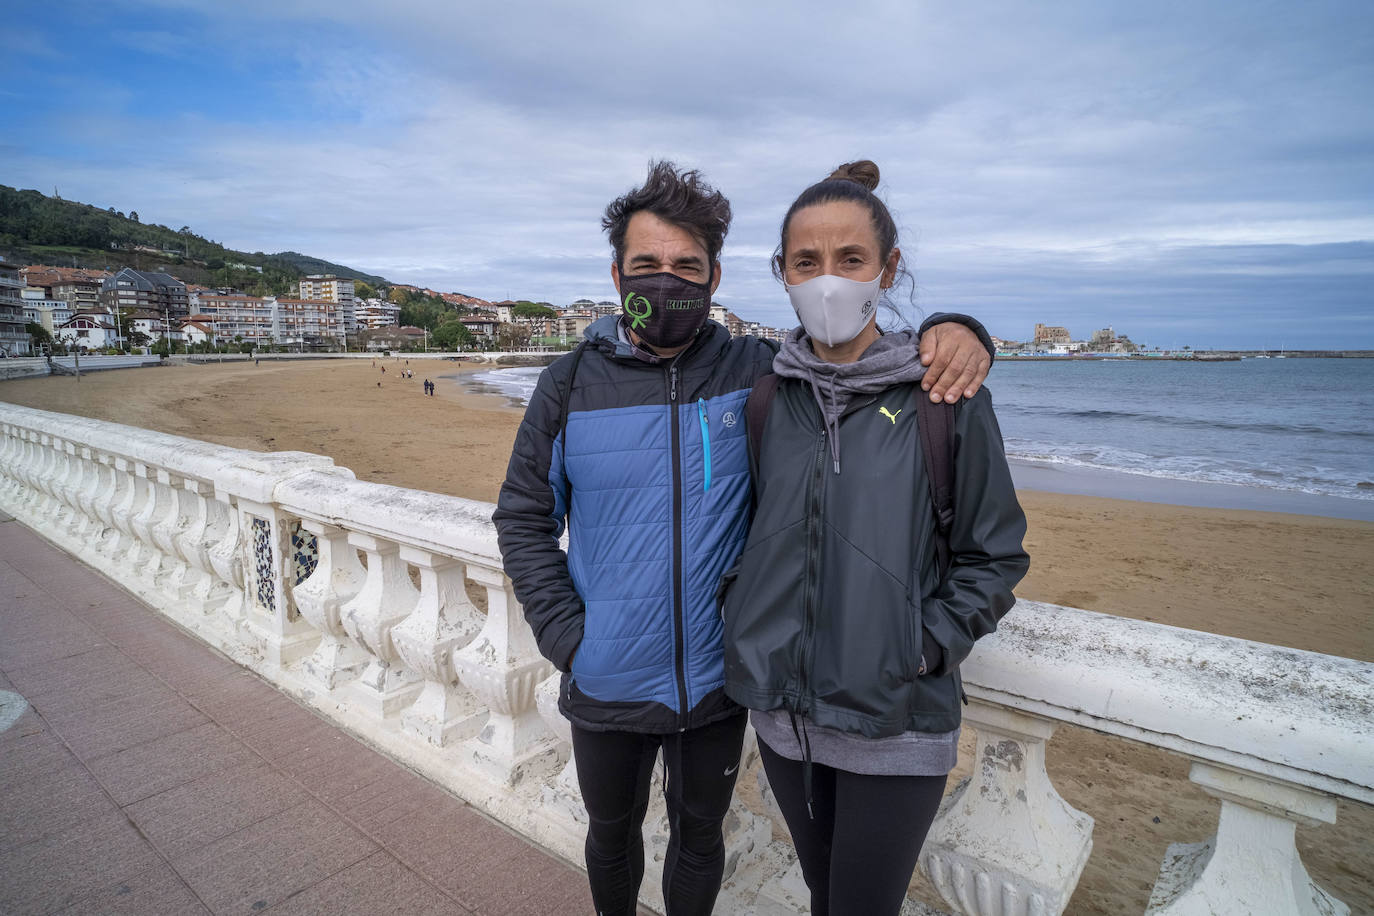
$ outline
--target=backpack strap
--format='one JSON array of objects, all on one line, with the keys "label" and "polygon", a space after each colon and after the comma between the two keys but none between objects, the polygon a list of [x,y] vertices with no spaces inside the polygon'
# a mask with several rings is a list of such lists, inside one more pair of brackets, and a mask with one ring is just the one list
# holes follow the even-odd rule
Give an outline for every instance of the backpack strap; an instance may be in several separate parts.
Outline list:
[{"label": "backpack strap", "polygon": [[770,372],[756,380],[746,403],[745,412],[751,470],[756,473],[759,467],[764,428],[771,405],[776,395],[781,376]]},{"label": "backpack strap", "polygon": [[588,344],[584,338],[577,346],[573,352],[569,375],[566,388],[560,394],[560,406],[558,435],[564,456],[564,465],[565,501],[567,524],[571,524],[571,485],[567,475],[566,454],[567,424],[575,376]]},{"label": "backpack strap", "polygon": [[932,402],[927,394],[918,388],[916,392],[918,424],[930,493],[936,516],[937,526],[936,549],[942,574],[948,570],[951,561],[949,540],[954,518],[954,437],[955,405],[943,402]]}]

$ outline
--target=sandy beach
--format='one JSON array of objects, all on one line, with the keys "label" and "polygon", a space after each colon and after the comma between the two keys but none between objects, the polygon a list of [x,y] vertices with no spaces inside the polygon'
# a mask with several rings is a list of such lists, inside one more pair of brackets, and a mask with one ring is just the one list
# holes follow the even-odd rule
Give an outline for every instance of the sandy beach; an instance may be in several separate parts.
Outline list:
[{"label": "sandy beach", "polygon": [[[1031,524],[1027,543],[1033,567],[1018,596],[1373,662],[1374,522],[1231,509],[1209,509],[1025,490],[1019,492]],[[247,449],[298,450],[328,455],[363,479],[494,502],[522,411],[504,398],[472,392],[455,378],[473,369],[465,364],[413,359],[414,380],[399,378],[405,360],[379,359],[375,367],[366,360],[176,366],[0,383],[0,401],[103,419]],[[1094,851],[1069,913],[1142,912],[1168,843],[1202,841],[1214,832],[1218,804],[1187,782],[1187,762],[1162,752],[1065,726],[1049,744],[1049,767],[1057,789],[1071,804],[1095,816]],[[1374,809],[1342,801],[1337,825],[1297,831],[1304,861],[1314,878],[1358,912],[1374,911],[1374,893],[1366,878],[1374,869]],[[437,397],[421,394],[425,377],[438,381]],[[939,902],[928,888],[920,888],[925,900]],[[973,750],[966,731],[964,758]]]}]

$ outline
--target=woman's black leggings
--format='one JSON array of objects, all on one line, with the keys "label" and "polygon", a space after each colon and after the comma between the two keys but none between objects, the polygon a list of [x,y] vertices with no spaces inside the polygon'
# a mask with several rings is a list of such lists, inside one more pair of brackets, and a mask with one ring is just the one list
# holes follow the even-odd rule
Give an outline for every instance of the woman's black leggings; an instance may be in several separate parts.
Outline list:
[{"label": "woman's black leggings", "polygon": [[738,771],[747,714],[743,711],[722,721],[666,736],[617,731],[597,732],[574,727],[572,744],[580,788],[589,817],[585,854],[593,901],[599,916],[633,916],[644,871],[644,854],[641,828],[647,809],[652,771],[660,746],[668,773],[665,789],[670,836],[664,864],[663,889],[668,916],[709,916],[719,891],[725,862],[722,823],[730,803]]},{"label": "woman's black leggings", "polygon": [[760,740],[759,746],[767,778],[787,822],[811,896],[812,916],[894,916],[899,912],[917,862],[918,854],[937,811],[947,780],[947,776],[875,776],[859,774],[812,763],[812,818],[809,814],[803,787],[803,763],[780,756]]}]

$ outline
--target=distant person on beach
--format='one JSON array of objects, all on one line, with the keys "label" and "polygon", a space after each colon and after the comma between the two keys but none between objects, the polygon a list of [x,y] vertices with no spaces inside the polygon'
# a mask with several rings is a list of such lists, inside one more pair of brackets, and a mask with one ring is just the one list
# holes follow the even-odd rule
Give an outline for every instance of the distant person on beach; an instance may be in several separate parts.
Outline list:
[{"label": "distant person on beach", "polygon": [[811,913],[897,916],[957,755],[960,720],[959,663],[1014,605],[1013,588],[1029,568],[1022,542],[1026,529],[987,390],[954,404],[932,405],[918,385],[923,375],[916,331],[879,329],[877,303],[906,274],[895,223],[878,196],[879,167],[865,160],[844,165],[800,194],[785,216],[774,266],[800,321],[773,360],[774,375],[757,382],[745,409],[756,508],[742,555],[722,585],[726,693],[750,711],[767,777],[789,828],[811,896]]},{"label": "distant person on beach", "polygon": [[[754,380],[770,372],[777,346],[755,337],[733,338],[707,315],[721,275],[720,252],[732,217],[729,202],[697,173],[660,161],[651,165],[646,182],[608,205],[603,222],[615,254],[610,271],[623,311],[592,323],[578,347],[542,371],[519,430],[494,517],[504,564],[542,653],[564,674],[558,706],[572,724],[573,753],[589,820],[585,854],[592,896],[599,914],[634,914],[645,865],[641,831],[656,754],[663,751],[670,832],[662,882],[668,914],[709,914],[718,893],[725,860],[722,830],[739,766],[747,713],[725,695],[721,621],[714,602],[717,582],[742,549],[751,513],[743,409]],[[925,323],[922,356],[933,398],[973,394],[990,366],[991,341],[971,318],[934,316]],[[571,526],[568,553],[559,546],[565,525]]]}]

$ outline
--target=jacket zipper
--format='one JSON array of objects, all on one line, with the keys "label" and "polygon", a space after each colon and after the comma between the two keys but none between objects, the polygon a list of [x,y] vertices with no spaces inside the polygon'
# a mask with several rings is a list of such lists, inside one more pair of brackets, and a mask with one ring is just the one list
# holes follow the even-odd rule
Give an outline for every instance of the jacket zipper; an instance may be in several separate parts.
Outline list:
[{"label": "jacket zipper", "polygon": [[685,661],[685,631],[681,590],[682,568],[682,483],[680,425],[678,415],[678,370],[675,361],[668,371],[671,430],[671,455],[673,468],[672,509],[673,533],[672,539],[673,549],[672,565],[673,579],[674,664],[679,706],[678,722],[680,731],[686,729],[688,712]]},{"label": "jacket zipper", "polygon": [[819,490],[824,478],[824,472],[827,432],[822,426],[814,453],[812,477],[807,496],[807,527],[805,580],[807,584],[804,600],[803,630],[798,662],[798,713],[806,716],[810,711],[809,674],[813,636],[815,624],[817,578],[814,572],[818,567],[820,528],[818,521],[819,509]]},{"label": "jacket zipper", "polygon": [[699,398],[697,403],[700,421],[703,449],[704,471],[704,480],[703,491],[709,491],[712,477],[711,452],[707,406],[704,398]]}]

